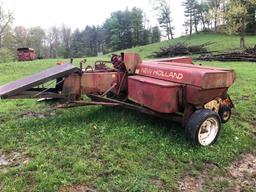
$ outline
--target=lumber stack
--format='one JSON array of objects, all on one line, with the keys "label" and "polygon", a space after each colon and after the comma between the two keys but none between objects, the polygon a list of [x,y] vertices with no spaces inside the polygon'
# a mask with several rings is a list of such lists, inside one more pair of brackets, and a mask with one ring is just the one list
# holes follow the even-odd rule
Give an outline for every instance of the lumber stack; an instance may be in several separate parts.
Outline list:
[{"label": "lumber stack", "polygon": [[169,45],[168,47],[162,47],[161,46],[160,51],[152,52],[154,53],[150,56],[157,58],[171,57],[178,56],[187,55],[209,53],[206,47],[207,46],[213,43],[209,42],[205,43],[204,44],[196,45],[188,45],[184,43],[180,43],[180,42],[173,45]]},{"label": "lumber stack", "polygon": [[249,48],[244,50],[238,50],[226,52],[218,54],[205,54],[198,57],[197,60],[210,61],[247,61],[256,62],[256,44],[253,48]]}]

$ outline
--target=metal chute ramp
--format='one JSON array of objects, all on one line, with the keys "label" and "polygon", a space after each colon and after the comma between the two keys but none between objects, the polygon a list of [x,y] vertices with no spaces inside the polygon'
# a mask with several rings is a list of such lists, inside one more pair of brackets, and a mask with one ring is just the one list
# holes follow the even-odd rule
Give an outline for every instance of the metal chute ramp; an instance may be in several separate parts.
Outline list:
[{"label": "metal chute ramp", "polygon": [[[76,74],[80,72],[80,69],[71,64],[65,64],[61,65],[57,65],[51,68],[26,77],[22,79],[14,81],[5,85],[1,86],[0,87],[0,99],[15,98],[62,98],[66,96],[62,91],[63,86],[64,82],[65,79],[72,74]],[[43,87],[42,85],[49,82],[53,81],[56,80],[55,87]]]}]

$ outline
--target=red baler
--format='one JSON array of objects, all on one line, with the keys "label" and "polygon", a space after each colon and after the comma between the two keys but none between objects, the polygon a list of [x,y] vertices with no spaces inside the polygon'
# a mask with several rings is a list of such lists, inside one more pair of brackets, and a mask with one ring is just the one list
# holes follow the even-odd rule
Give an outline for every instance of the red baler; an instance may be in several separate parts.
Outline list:
[{"label": "red baler", "polygon": [[[0,98],[59,98],[63,99],[67,102],[58,107],[72,107],[92,105],[121,106],[159,117],[180,122],[185,128],[186,135],[193,143],[205,146],[209,145],[215,142],[220,131],[221,123],[226,123],[229,119],[231,115],[231,110],[234,106],[230,98],[227,93],[228,89],[235,81],[235,72],[231,70],[219,68],[194,65],[191,58],[187,57],[170,58],[164,59],[146,61],[142,61],[138,54],[126,53],[119,55],[113,55],[110,62],[102,61],[97,61],[94,67],[88,66],[83,69],[84,60],[80,64],[80,69],[70,64],[63,64],[25,78],[0,87]],[[35,88],[36,86],[56,78],[56,86],[52,88]],[[81,100],[81,95],[85,95],[89,97],[90,101]],[[108,63],[110,63],[114,66],[110,68]]]}]

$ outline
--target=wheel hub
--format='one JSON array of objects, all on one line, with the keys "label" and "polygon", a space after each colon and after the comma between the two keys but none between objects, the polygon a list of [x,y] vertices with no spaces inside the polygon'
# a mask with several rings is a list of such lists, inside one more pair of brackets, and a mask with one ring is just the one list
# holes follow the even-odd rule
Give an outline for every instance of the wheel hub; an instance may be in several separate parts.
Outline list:
[{"label": "wheel hub", "polygon": [[216,137],[218,133],[219,127],[218,121],[214,118],[212,117],[205,120],[200,127],[198,134],[198,140],[200,144],[204,146],[208,145],[212,143]]}]

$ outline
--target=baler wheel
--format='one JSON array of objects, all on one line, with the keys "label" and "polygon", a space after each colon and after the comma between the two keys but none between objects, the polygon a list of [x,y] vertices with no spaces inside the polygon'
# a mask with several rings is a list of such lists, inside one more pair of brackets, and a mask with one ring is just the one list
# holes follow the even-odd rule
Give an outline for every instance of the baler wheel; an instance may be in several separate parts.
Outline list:
[{"label": "baler wheel", "polygon": [[223,123],[227,123],[229,120],[231,116],[231,108],[229,106],[223,105],[225,106],[221,106],[219,110],[219,115],[221,119],[222,124]]},{"label": "baler wheel", "polygon": [[221,125],[221,120],[218,114],[218,113],[208,109],[202,109],[195,111],[191,116],[186,125],[185,129],[187,138],[194,144],[203,146],[207,146],[212,144],[215,143],[218,137],[220,131]]}]

